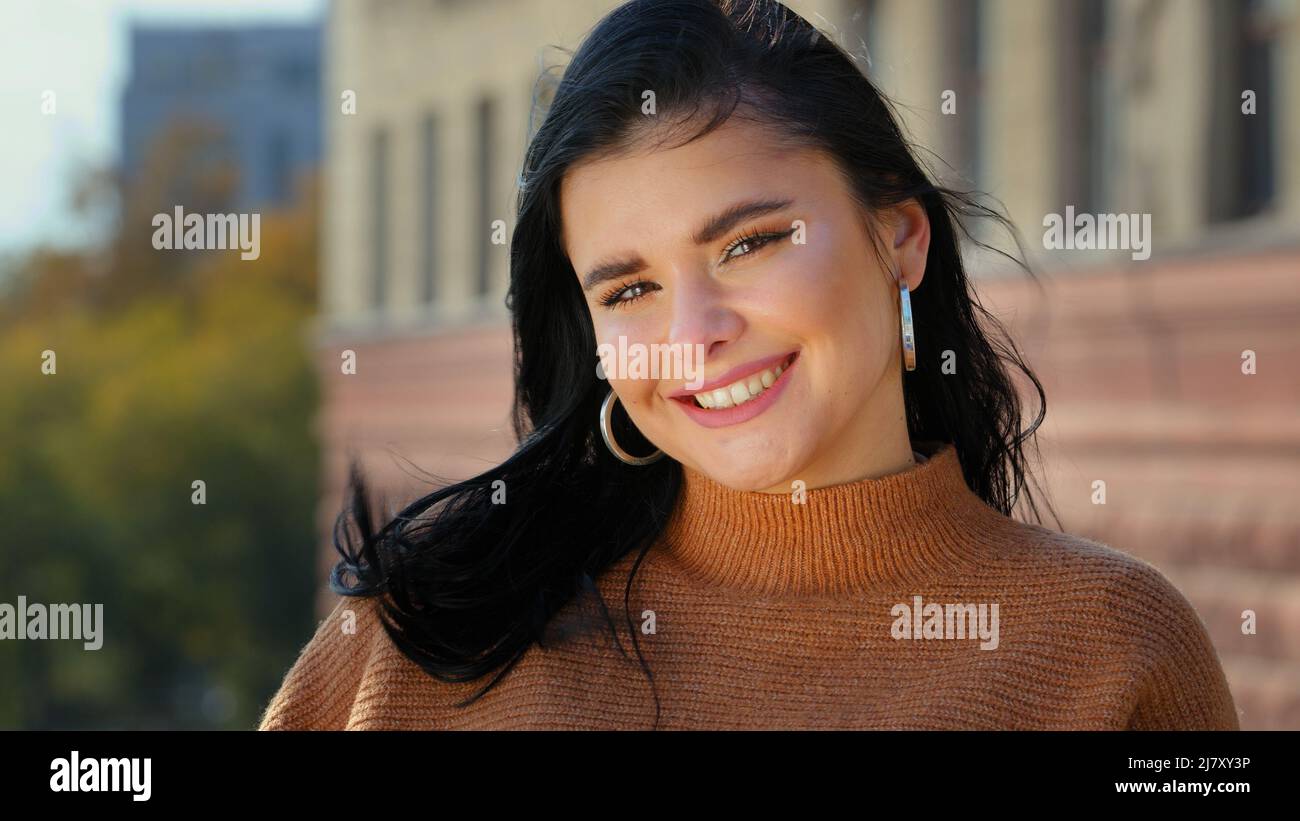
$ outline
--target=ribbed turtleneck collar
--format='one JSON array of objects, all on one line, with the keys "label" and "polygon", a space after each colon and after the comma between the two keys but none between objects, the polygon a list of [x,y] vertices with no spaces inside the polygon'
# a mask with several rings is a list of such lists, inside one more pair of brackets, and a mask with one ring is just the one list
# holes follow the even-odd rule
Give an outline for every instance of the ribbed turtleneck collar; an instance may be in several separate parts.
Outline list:
[{"label": "ribbed turtleneck collar", "polygon": [[937,571],[967,569],[973,560],[972,517],[1000,516],[967,488],[953,445],[933,445],[926,461],[892,475],[803,491],[804,503],[796,505],[793,495],[734,490],[683,464],[683,484],[675,510],[664,535],[664,546],[688,573],[707,584],[767,595],[829,594],[866,591],[887,584],[927,578]]}]

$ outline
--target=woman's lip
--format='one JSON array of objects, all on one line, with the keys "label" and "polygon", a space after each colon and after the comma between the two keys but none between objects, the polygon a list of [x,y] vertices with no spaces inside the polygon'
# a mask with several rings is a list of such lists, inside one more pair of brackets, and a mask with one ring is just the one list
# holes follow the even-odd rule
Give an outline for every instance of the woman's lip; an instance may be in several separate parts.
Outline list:
[{"label": "woman's lip", "polygon": [[775,366],[798,352],[796,350],[756,360],[736,366],[715,379],[704,383],[700,387],[692,389],[684,387],[670,393],[669,397],[674,399],[692,397],[696,394],[710,391],[727,386],[741,379]]},{"label": "woman's lip", "polygon": [[708,409],[700,407],[692,398],[675,400],[692,420],[704,427],[713,428],[735,425],[753,418],[765,411],[777,401],[789,382],[789,374],[794,372],[799,359],[797,351],[794,358],[776,379],[774,383],[762,392],[758,397],[725,409]]}]

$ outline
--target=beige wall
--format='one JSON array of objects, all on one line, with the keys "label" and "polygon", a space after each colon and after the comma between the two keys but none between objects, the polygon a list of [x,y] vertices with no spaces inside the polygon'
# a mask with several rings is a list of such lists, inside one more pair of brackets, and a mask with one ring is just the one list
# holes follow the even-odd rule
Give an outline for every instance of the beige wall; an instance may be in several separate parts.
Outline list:
[{"label": "beige wall", "polygon": [[[326,148],[325,316],[329,327],[372,328],[381,333],[455,326],[481,318],[500,320],[508,273],[507,247],[495,245],[490,259],[492,290],[485,300],[475,295],[476,242],[491,227],[478,224],[474,116],[478,95],[489,93],[499,104],[491,214],[512,228],[515,187],[525,145],[530,87],[542,64],[561,65],[566,56],[546,46],[574,47],[599,16],[617,4],[608,0],[495,0],[431,3],[408,0],[335,0],[328,33]],[[1214,86],[1209,51],[1215,41],[1210,0],[1155,4],[1134,0],[1107,0],[1112,29],[1110,57],[1102,79],[1112,91],[1113,156],[1104,171],[1110,212],[1153,212],[1157,252],[1244,242],[1240,225],[1209,226],[1206,218],[1208,150],[1207,101]],[[1063,101],[1056,90],[1064,2],[1041,0],[982,0],[982,94],[975,100],[958,98],[959,113],[979,105],[983,149],[978,187],[1000,198],[1026,238],[1037,264],[1050,268],[1119,261],[1123,253],[1070,254],[1068,259],[1041,249],[1042,216],[1064,211],[1063,170],[1072,159],[1062,153],[1056,130]],[[955,119],[940,113],[940,94],[963,83],[944,34],[962,0],[812,0],[790,4],[865,62],[868,39],[876,43],[870,75],[904,106],[905,125],[916,140],[944,157],[960,156]],[[1254,244],[1262,230],[1271,241],[1295,241],[1300,203],[1300,80],[1300,49],[1300,3],[1280,3],[1276,98],[1259,102],[1280,112],[1275,139],[1279,189],[1275,211],[1250,221],[1258,227],[1245,235]],[[369,139],[381,124],[391,131],[389,297],[381,317],[370,306],[371,276]],[[439,115],[439,293],[434,306],[421,303],[420,120],[430,111]],[[339,96],[345,88],[357,92],[357,115],[341,115]]]},{"label": "beige wall", "polygon": [[[496,102],[498,118],[492,151],[496,159],[490,214],[512,228],[515,185],[525,147],[530,92],[542,58],[556,62],[561,56],[542,49],[549,42],[567,45],[613,3],[582,0],[548,3],[497,0],[469,3],[436,3],[383,0],[335,0],[330,20],[325,123],[328,156],[325,248],[326,316],[334,323],[356,326],[379,324],[382,330],[421,329],[436,321],[455,324],[473,320],[485,310],[499,318],[508,276],[507,245],[494,246],[491,262],[491,292],[482,299],[475,292],[477,241],[491,226],[478,224],[475,111],[480,95],[487,94]],[[389,127],[391,146],[390,295],[382,317],[376,317],[370,301],[369,141],[375,128]],[[443,297],[433,306],[420,304],[421,185],[420,131],[422,118],[432,112],[439,117],[438,293]],[[342,115],[339,96],[345,88],[357,92],[357,114]]]}]

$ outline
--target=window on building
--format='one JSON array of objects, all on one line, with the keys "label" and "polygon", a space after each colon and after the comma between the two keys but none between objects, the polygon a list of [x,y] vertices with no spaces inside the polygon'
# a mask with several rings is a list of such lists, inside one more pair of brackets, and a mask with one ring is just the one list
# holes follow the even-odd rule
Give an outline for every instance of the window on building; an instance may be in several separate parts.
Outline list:
[{"label": "window on building", "polygon": [[983,175],[983,83],[984,57],[982,45],[984,15],[983,0],[951,0],[943,4],[944,18],[942,38],[947,64],[943,77],[944,90],[953,90],[956,95],[956,114],[944,118],[951,130],[947,140],[945,161],[972,186],[980,187]]},{"label": "window on building", "polygon": [[270,136],[267,145],[267,172],[270,202],[279,205],[283,205],[289,202],[292,192],[291,141],[289,135],[282,131],[277,131]]},{"label": "window on building", "polygon": [[389,270],[389,240],[388,236],[389,220],[389,136],[385,127],[373,132],[371,143],[371,230],[372,306],[377,310],[382,310],[386,302]]},{"label": "window on building", "polygon": [[1105,171],[1110,165],[1107,161],[1109,135],[1115,132],[1109,119],[1117,108],[1108,101],[1107,34],[1106,0],[1065,0],[1058,7],[1056,48],[1058,64],[1057,141],[1061,151],[1060,174],[1060,201],[1090,213],[1103,211],[1106,194]]},{"label": "window on building", "polygon": [[491,289],[492,260],[494,256],[491,238],[491,224],[494,218],[493,205],[495,154],[493,150],[496,126],[496,105],[493,99],[485,96],[479,100],[477,107],[476,126],[476,142],[478,154],[477,172],[478,176],[478,219],[475,227],[478,233],[478,248],[476,294],[480,296],[487,295]]},{"label": "window on building", "polygon": [[309,93],[315,90],[318,84],[318,69],[314,62],[304,59],[285,59],[275,64],[273,71],[276,79],[286,93]]},{"label": "window on building", "polygon": [[880,70],[876,63],[879,45],[878,24],[878,0],[856,0],[852,6],[845,32],[845,40],[842,44],[858,63],[861,71],[869,77],[875,76]]},{"label": "window on building", "polygon": [[438,123],[436,115],[431,113],[425,116],[420,125],[421,183],[420,207],[421,221],[419,256],[421,263],[422,300],[429,305],[437,299],[437,262],[438,244],[437,240],[439,217],[437,209],[438,201]]},{"label": "window on building", "polygon": [[[1278,21],[1272,16],[1268,0],[1213,0],[1209,51],[1215,55],[1210,111],[1210,149],[1208,156],[1207,211],[1210,221],[1228,221],[1256,215],[1273,204],[1275,194],[1276,158],[1275,131],[1277,91],[1274,67],[1277,56]],[[1254,114],[1243,110],[1253,102]],[[1242,98],[1248,92],[1253,93],[1253,101]]]}]

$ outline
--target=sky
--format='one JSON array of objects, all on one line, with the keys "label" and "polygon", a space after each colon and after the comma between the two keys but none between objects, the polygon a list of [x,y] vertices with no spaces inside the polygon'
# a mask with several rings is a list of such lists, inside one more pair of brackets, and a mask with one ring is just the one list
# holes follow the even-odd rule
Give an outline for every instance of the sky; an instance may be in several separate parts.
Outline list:
[{"label": "sky", "polygon": [[[129,68],[129,30],[132,23],[197,25],[207,22],[218,24],[302,23],[322,19],[327,0],[0,0],[0,255],[19,254],[39,244],[67,247],[83,246],[95,238],[93,226],[78,223],[71,208],[72,185],[87,169],[112,165],[118,157],[119,107]],[[45,91],[54,91],[54,114],[41,112]]]}]

